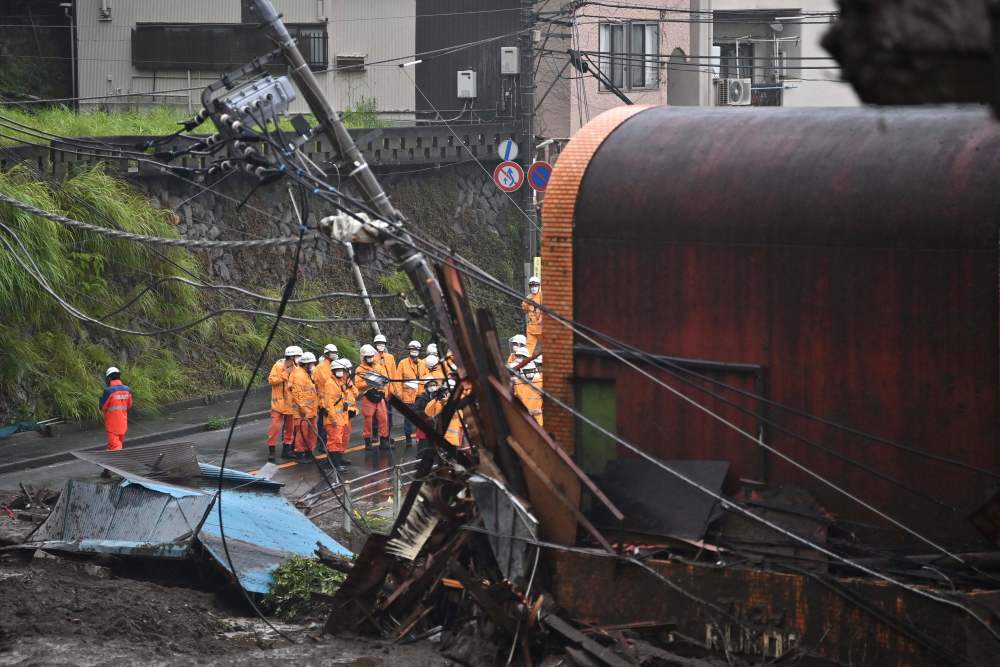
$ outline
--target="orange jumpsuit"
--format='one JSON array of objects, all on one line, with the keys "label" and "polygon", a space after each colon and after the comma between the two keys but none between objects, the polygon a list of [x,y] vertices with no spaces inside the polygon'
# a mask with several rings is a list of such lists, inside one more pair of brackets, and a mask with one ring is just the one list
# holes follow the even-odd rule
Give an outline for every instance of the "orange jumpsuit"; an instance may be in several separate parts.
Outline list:
[{"label": "orange jumpsuit", "polygon": [[272,447],[276,446],[278,435],[284,430],[283,444],[291,445],[293,441],[293,428],[294,424],[288,392],[288,381],[290,376],[291,368],[285,368],[285,360],[281,359],[273,365],[268,377],[268,381],[271,386],[271,401],[270,422],[267,434],[267,446]]},{"label": "orange jumpsuit", "polygon": [[132,397],[130,388],[122,383],[121,379],[113,379],[105,389],[100,401],[100,408],[104,416],[104,421],[107,439],[107,451],[116,451],[123,449],[123,439],[128,429],[128,411],[132,406]]},{"label": "orange jumpsuit", "polygon": [[308,371],[301,367],[295,367],[291,373],[289,382],[294,424],[293,428],[295,433],[294,444],[296,453],[310,452],[315,448],[317,439],[316,420],[319,404],[316,388]]},{"label": "orange jumpsuit", "polygon": [[[444,434],[445,440],[453,446],[458,447],[462,445],[464,434],[460,417],[460,411],[456,410],[452,417]],[[431,417],[436,417],[443,411],[445,402],[440,399],[434,399],[429,401],[425,409],[425,414]]]},{"label": "orange jumpsuit", "polygon": [[542,304],[542,293],[540,289],[537,294],[528,294],[527,299],[534,303],[522,302],[522,308],[525,312],[526,318],[526,331],[527,347],[532,357],[536,352],[536,346],[542,334],[542,322],[543,312],[533,304]]},{"label": "orange jumpsuit", "polygon": [[349,413],[342,426],[342,432],[341,439],[345,447],[349,447],[352,433],[352,428],[349,411],[356,410],[357,401],[359,396],[357,388],[351,380],[349,375],[346,374],[340,381],[344,395],[345,413]]},{"label": "orange jumpsuit", "polygon": [[[357,368],[355,379],[355,386],[362,397],[363,437],[367,439],[372,438],[372,417],[375,416],[378,422],[379,437],[389,438],[388,412],[385,398],[375,403],[365,394],[369,387],[363,376],[367,373],[376,373],[385,377],[391,377],[388,373],[386,366],[376,356],[372,364],[368,364],[363,361]],[[391,391],[391,386],[387,385],[382,389],[384,396],[388,396]]]},{"label": "orange jumpsuit", "polygon": [[[543,399],[542,394],[534,390],[525,382],[519,380],[514,386],[514,393],[521,401],[532,416],[540,426],[543,425],[543,415],[542,411]],[[540,375],[536,375],[534,379],[530,384],[538,389],[542,389],[542,379]]]},{"label": "orange jumpsuit", "polygon": [[334,453],[346,451],[348,442],[344,437],[344,427],[348,426],[348,438],[349,436],[349,426],[348,409],[351,392],[340,384],[336,379],[331,377],[331,380],[325,383],[321,396],[322,405],[326,412],[325,423],[327,438],[327,448],[329,452]]}]

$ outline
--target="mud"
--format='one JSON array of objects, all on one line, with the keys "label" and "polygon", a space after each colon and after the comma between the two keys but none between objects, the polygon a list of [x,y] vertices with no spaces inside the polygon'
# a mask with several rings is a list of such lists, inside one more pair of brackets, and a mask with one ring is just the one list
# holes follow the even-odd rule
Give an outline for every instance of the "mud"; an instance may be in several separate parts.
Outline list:
[{"label": "mud", "polygon": [[189,665],[193,664],[234,665],[256,660],[271,664],[322,665],[442,665],[455,664],[438,654],[436,645],[425,643],[400,647],[384,642],[322,635],[319,624],[278,626],[293,644],[274,633],[259,620],[221,602],[217,596],[195,589],[117,576],[113,569],[57,557],[40,557],[26,563],[0,561],[0,665]]}]

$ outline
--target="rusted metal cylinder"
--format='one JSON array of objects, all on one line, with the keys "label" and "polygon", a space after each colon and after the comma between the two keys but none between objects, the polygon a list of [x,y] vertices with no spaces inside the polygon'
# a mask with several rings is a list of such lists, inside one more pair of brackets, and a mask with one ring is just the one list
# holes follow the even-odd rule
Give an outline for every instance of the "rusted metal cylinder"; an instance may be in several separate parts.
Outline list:
[{"label": "rusted metal cylinder", "polygon": [[577,201],[574,236],[606,236],[612,220],[615,236],[624,239],[652,238],[690,242],[842,244],[854,245],[995,247],[1000,191],[996,184],[1000,166],[1000,126],[986,110],[946,108],[914,109],[702,109],[658,107],[641,112],[621,124],[604,140],[588,166]]},{"label": "rusted metal cylinder", "polygon": [[[761,369],[758,377],[720,369],[713,378],[803,412],[909,446],[910,452],[820,423],[719,386],[709,388],[737,403],[742,410],[649,366],[658,376],[735,424],[912,527],[932,536],[975,543],[982,538],[964,518],[993,495],[993,479],[986,475],[916,454],[914,450],[1000,472],[998,253],[1000,124],[982,109],[700,109],[659,107],[597,118],[572,141],[556,164],[543,210],[543,280],[546,302],[567,316],[652,354],[748,365]],[[885,522],[836,491],[756,447],[754,443],[613,359],[585,352],[586,341],[554,323],[544,331],[547,391],[594,403],[616,418],[617,432],[660,458],[727,460],[731,465],[726,491],[736,492],[740,479],[803,487],[825,508],[859,524],[885,526]],[[606,461],[608,445],[563,429],[582,460]],[[567,362],[559,352],[577,346]]]}]

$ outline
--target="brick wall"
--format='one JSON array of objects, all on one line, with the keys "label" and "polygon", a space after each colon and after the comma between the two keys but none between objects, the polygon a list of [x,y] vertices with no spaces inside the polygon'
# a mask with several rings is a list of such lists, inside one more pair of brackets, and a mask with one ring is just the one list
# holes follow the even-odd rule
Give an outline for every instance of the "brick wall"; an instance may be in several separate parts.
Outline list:
[{"label": "brick wall", "polygon": [[[561,316],[573,319],[573,222],[577,193],[590,160],[605,138],[626,119],[649,107],[636,105],[619,107],[603,113],[580,130],[560,154],[546,192],[543,210],[542,245],[542,281],[545,304]],[[560,400],[572,405],[574,400],[571,380],[574,374],[573,353],[574,336],[566,326],[546,316],[543,322],[543,346],[545,366],[545,389]],[[547,397],[544,402],[545,426],[565,450],[572,453],[575,448],[573,417]]]}]

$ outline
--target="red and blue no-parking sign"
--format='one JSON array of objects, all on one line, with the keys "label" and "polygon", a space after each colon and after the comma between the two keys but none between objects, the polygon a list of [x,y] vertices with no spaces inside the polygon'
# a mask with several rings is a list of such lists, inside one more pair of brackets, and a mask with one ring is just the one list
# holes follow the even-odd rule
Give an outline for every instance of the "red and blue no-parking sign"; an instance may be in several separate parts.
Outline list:
[{"label": "red and blue no-parking sign", "polygon": [[553,168],[550,163],[543,161],[535,161],[529,168],[527,175],[527,182],[530,187],[537,191],[544,191],[547,187]]}]

